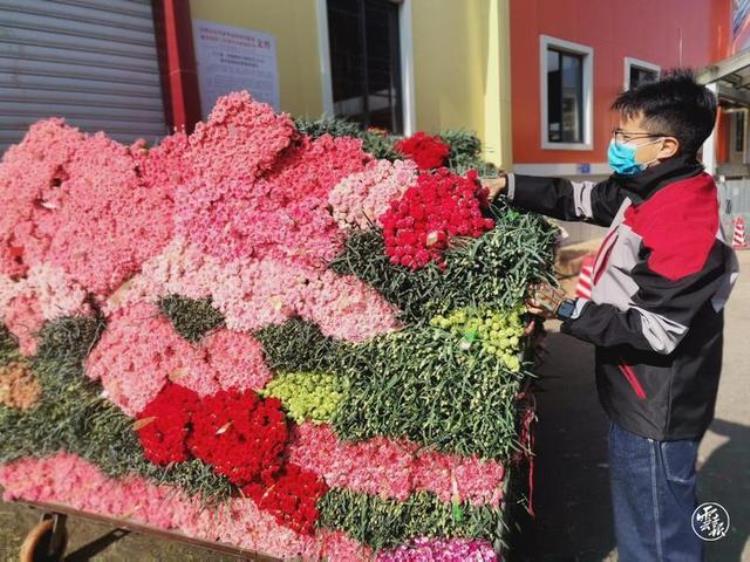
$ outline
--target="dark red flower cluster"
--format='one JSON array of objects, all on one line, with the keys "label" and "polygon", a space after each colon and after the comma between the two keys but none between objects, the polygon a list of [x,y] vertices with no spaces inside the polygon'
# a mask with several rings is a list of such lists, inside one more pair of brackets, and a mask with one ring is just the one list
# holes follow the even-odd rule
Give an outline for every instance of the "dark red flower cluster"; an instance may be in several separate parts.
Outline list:
[{"label": "dark red flower cluster", "polygon": [[216,472],[225,476],[263,510],[271,513],[278,522],[300,533],[313,534],[318,517],[317,502],[327,492],[327,486],[317,474],[285,461],[284,453],[289,439],[289,428],[279,400],[275,398],[261,398],[253,391],[222,390],[210,396],[201,398],[193,391],[169,382],[141,413],[134,425],[148,461],[162,465],[186,461],[192,456],[210,464]]},{"label": "dark red flower cluster", "polygon": [[234,484],[240,487],[256,482],[269,482],[281,468],[283,454],[289,436],[287,422],[280,403],[276,398],[260,399],[254,391],[222,390],[203,400],[200,408],[193,415],[193,430],[187,443],[194,456],[213,466],[216,472],[225,476]]},{"label": "dark red flower cluster", "polygon": [[450,152],[450,147],[437,136],[431,136],[420,131],[411,136],[396,142],[395,147],[398,152],[414,161],[420,169],[425,170],[433,169],[443,166]]},{"label": "dark red flower cluster", "polygon": [[445,268],[444,253],[452,236],[478,237],[494,227],[494,221],[483,216],[482,211],[487,205],[487,190],[478,185],[476,171],[471,171],[464,177],[452,173],[443,167],[431,174],[425,173],[420,175],[415,186],[409,188],[400,199],[391,203],[391,207],[381,218],[386,253],[393,264],[402,265],[413,270],[421,268],[433,261]]},{"label": "dark red flower cluster", "polygon": [[186,461],[189,457],[189,452],[186,444],[192,415],[198,405],[200,398],[195,392],[181,386],[169,383],[144,409],[135,423],[135,427],[142,445],[146,459],[155,464],[164,465]]},{"label": "dark red flower cluster", "polygon": [[252,484],[243,488],[243,493],[254,500],[259,508],[272,514],[278,523],[303,534],[313,534],[319,514],[317,507],[318,500],[327,492],[328,488],[324,481],[315,473],[290,463],[286,465],[281,473],[277,475],[271,485],[265,488],[257,484]]}]

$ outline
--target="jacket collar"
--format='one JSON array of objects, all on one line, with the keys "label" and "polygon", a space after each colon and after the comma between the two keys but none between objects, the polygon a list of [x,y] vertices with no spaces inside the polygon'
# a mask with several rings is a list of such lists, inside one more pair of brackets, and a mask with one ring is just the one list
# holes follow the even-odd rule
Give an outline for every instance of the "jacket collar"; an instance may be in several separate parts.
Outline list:
[{"label": "jacket collar", "polygon": [[694,156],[680,155],[671,158],[647,169],[640,174],[633,176],[625,176],[615,173],[612,177],[627,193],[633,202],[637,204],[649,198],[663,187],[677,180],[697,175],[704,170],[703,165]]}]

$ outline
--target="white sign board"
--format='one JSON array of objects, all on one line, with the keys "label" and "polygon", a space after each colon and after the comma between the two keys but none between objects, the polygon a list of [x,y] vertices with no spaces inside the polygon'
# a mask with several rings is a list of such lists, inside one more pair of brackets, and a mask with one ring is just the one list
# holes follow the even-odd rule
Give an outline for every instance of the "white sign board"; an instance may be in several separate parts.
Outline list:
[{"label": "white sign board", "polygon": [[267,33],[198,20],[194,20],[193,25],[194,43],[203,117],[207,118],[218,97],[233,91],[248,90],[254,99],[271,104],[276,111],[280,110],[276,44],[275,36]]}]

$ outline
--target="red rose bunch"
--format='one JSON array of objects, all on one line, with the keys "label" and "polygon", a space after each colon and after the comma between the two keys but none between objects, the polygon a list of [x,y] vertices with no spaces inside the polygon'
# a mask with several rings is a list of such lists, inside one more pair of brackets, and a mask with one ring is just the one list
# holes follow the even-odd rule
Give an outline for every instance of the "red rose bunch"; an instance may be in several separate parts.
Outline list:
[{"label": "red rose bunch", "polygon": [[146,459],[155,464],[164,465],[186,461],[189,457],[186,441],[190,428],[191,416],[196,409],[201,398],[193,391],[178,385],[169,383],[160,392],[144,409],[138,416],[134,426],[143,448]]},{"label": "red rose bunch", "polygon": [[193,415],[193,428],[187,444],[194,456],[213,466],[216,472],[225,476],[236,486],[245,486],[254,481],[268,482],[282,468],[282,457],[288,438],[288,426],[279,400],[274,398],[262,399],[253,391],[222,390],[202,400],[201,406]]},{"label": "red rose bunch", "polygon": [[255,501],[259,508],[272,514],[278,523],[292,529],[298,533],[312,535],[315,529],[315,524],[318,518],[317,502],[326,493],[328,488],[323,480],[315,473],[292,463],[286,465],[281,473],[275,477],[273,482],[266,488],[258,484],[251,484],[243,488],[243,493]]},{"label": "red rose bunch", "polygon": [[427,170],[443,166],[450,152],[450,147],[437,136],[431,136],[420,131],[409,137],[396,142],[395,147],[398,152],[414,161],[420,169]]},{"label": "red rose bunch", "polygon": [[444,254],[451,237],[458,236],[478,237],[494,227],[494,221],[483,216],[482,211],[487,205],[487,189],[479,187],[476,171],[471,171],[464,177],[452,173],[446,169],[442,168],[431,174],[424,173],[419,176],[417,184],[406,191],[401,199],[392,202],[390,208],[380,219],[382,225],[386,253],[393,264],[405,266],[413,270],[421,268],[434,260],[441,268],[445,267]]}]

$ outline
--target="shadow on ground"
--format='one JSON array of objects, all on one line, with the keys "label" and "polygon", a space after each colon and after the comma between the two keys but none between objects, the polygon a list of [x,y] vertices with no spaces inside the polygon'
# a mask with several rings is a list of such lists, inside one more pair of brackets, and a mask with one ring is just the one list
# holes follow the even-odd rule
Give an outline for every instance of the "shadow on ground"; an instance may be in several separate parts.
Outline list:
[{"label": "shadow on ground", "polygon": [[747,554],[743,555],[750,531],[750,427],[720,419],[715,419],[709,430],[724,439],[723,443],[713,450],[708,457],[700,466],[699,471],[698,492],[699,502],[710,501],[718,502],[725,507],[730,516],[730,530],[723,539],[706,544],[709,562],[748,562]]},{"label": "shadow on ground", "polygon": [[614,547],[614,537],[612,529],[607,460],[607,436],[609,423],[598,402],[594,384],[593,363],[593,347],[556,331],[551,331],[544,340],[548,353],[543,364],[538,370],[537,410],[535,478],[533,497],[535,518],[526,524],[518,554],[518,560],[538,562],[599,562],[603,560],[616,560],[610,554]]}]

